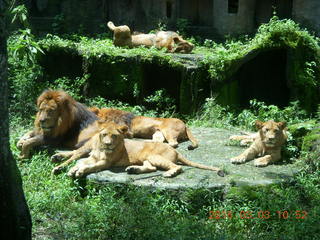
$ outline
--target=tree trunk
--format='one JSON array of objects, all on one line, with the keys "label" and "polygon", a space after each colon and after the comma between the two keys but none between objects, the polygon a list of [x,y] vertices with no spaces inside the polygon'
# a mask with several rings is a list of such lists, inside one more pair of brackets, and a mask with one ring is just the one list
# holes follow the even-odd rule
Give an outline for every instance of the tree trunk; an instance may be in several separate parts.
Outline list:
[{"label": "tree trunk", "polygon": [[8,93],[7,70],[7,58],[6,35],[6,24],[7,2],[6,0],[0,0],[0,239],[16,240],[25,239],[31,239],[31,219],[28,207],[23,193],[21,177],[15,161],[13,158],[10,148],[9,141],[9,131],[8,108]]}]

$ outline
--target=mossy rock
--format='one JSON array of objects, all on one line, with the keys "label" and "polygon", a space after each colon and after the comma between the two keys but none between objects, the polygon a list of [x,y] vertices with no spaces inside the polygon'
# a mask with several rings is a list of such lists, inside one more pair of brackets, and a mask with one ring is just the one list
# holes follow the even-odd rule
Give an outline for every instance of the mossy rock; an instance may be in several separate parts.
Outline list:
[{"label": "mossy rock", "polygon": [[309,121],[295,124],[291,125],[288,126],[288,130],[294,140],[296,146],[300,149],[302,148],[304,137],[312,131],[316,125],[316,121],[315,120],[311,120]]},{"label": "mossy rock", "polygon": [[138,186],[148,187],[160,189],[184,190],[193,189],[227,189],[234,186],[263,186],[271,184],[277,184],[281,182],[288,181],[298,172],[296,164],[287,163],[286,159],[275,164],[262,168],[258,168],[253,165],[253,160],[243,164],[235,165],[230,162],[230,158],[236,156],[245,150],[243,147],[235,146],[231,146],[229,140],[230,135],[239,134],[239,132],[225,129],[207,128],[192,128],[193,135],[199,140],[199,148],[191,151],[187,150],[188,142],[184,142],[180,144],[177,150],[183,154],[187,158],[193,161],[203,164],[222,168],[227,173],[225,177],[220,177],[215,172],[184,166],[183,167],[184,172],[173,178],[166,178],[162,177],[163,170],[151,173],[139,174],[128,174],[122,169],[112,169],[88,175],[87,179],[94,182],[105,184],[115,183],[130,184]]},{"label": "mossy rock", "polygon": [[303,138],[302,149],[302,151],[306,152],[309,151],[315,151],[320,150],[320,125],[318,122],[318,125],[308,134]]}]

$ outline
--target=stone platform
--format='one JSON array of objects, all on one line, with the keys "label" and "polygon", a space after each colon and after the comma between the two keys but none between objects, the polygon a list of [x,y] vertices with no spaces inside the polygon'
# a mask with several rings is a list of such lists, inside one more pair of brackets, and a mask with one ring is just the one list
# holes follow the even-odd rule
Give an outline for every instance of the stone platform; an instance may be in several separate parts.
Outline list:
[{"label": "stone platform", "polygon": [[237,146],[230,146],[228,139],[230,135],[239,134],[239,132],[222,129],[208,128],[191,128],[192,132],[199,142],[199,148],[188,152],[187,147],[190,142],[185,142],[180,144],[177,150],[190,160],[208,165],[220,167],[228,173],[225,177],[218,176],[216,172],[184,166],[183,168],[184,172],[173,178],[165,178],[160,175],[164,172],[160,171],[152,173],[135,175],[124,172],[124,169],[112,169],[93,174],[87,176],[88,180],[100,183],[124,183],[150,187],[171,189],[200,188],[223,188],[228,186],[257,185],[264,185],[289,180],[298,169],[294,164],[288,164],[281,162],[276,165],[272,165],[262,168],[258,168],[254,166],[252,161],[239,165],[230,164],[229,158],[241,153],[245,148]]}]

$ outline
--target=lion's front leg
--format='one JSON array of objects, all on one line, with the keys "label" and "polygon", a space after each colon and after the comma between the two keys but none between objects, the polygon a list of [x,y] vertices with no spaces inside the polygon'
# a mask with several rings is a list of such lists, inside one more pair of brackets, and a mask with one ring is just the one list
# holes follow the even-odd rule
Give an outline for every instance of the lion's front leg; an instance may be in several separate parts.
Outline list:
[{"label": "lion's front leg", "polygon": [[67,156],[71,156],[70,158],[63,163],[53,168],[52,173],[55,174],[59,174],[63,168],[70,164],[70,163],[83,157],[85,157],[91,152],[91,148],[87,148],[85,144],[84,146],[76,150],[72,151],[66,153]]},{"label": "lion's front leg", "polygon": [[31,139],[35,135],[33,130],[31,131],[30,131],[25,134],[21,137],[17,143],[17,147],[20,151],[21,150],[23,145],[27,140]]},{"label": "lion's front leg", "polygon": [[22,145],[21,150],[19,157],[19,158],[24,159],[26,159],[30,157],[30,152],[34,147],[39,146],[44,144],[44,140],[42,135],[39,135],[25,140],[24,141]]},{"label": "lion's front leg", "polygon": [[86,175],[104,170],[110,167],[110,163],[105,161],[106,160],[97,160],[94,158],[90,157],[88,158],[83,160],[79,162],[73,167],[69,170],[68,175],[69,176],[75,178],[79,178]]},{"label": "lion's front leg", "polygon": [[75,151],[62,151],[64,152],[59,152],[55,154],[52,156],[51,157],[51,161],[54,162],[61,162],[63,159],[72,157],[74,155]]},{"label": "lion's front leg", "polygon": [[254,164],[257,167],[264,167],[281,159],[281,156],[280,151],[279,153],[271,154],[269,156],[269,154],[259,158],[255,159]]},{"label": "lion's front leg", "polygon": [[257,154],[256,150],[254,148],[250,147],[247,149],[241,154],[237,156],[230,159],[231,163],[235,164],[239,164],[244,163],[247,161],[254,159]]}]

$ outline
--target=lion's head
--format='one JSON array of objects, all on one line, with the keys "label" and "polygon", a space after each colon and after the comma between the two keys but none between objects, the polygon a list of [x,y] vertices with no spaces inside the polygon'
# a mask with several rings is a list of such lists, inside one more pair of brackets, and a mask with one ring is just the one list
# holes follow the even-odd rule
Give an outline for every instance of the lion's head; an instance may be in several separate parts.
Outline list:
[{"label": "lion's head", "polygon": [[286,127],[286,122],[276,122],[272,120],[270,120],[266,122],[264,122],[257,120],[256,122],[256,126],[259,131],[259,134],[262,142],[268,147],[277,147],[282,145],[286,140],[286,136],[284,132],[284,131]]},{"label": "lion's head", "polygon": [[76,101],[69,95],[65,92],[61,91],[46,90],[38,97],[37,102],[38,111],[36,116],[35,125],[37,129],[41,131],[44,135],[54,137],[64,134],[71,126],[74,120],[75,108]]},{"label": "lion's head", "polygon": [[182,39],[183,38],[178,37],[174,37],[174,41],[177,45],[174,51],[176,53],[188,53],[192,52],[192,51],[194,47],[195,46],[191,43]]},{"label": "lion's head", "polygon": [[124,136],[128,130],[128,127],[125,125],[119,125],[112,122],[100,122],[99,124],[100,132],[99,130],[98,146],[95,146],[102,150],[106,152],[111,152],[113,151],[124,142]]}]

